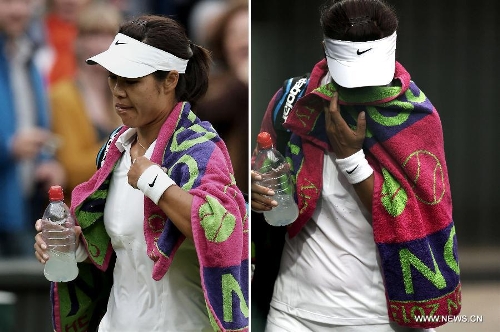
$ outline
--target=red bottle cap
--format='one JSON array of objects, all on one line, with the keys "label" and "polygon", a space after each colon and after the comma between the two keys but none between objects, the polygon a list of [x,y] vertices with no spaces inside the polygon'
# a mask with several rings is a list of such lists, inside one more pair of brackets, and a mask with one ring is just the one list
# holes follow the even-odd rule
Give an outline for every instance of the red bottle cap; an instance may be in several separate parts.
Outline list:
[{"label": "red bottle cap", "polygon": [[257,138],[257,142],[260,149],[267,149],[271,148],[273,144],[271,136],[268,132],[262,132],[258,134]]},{"label": "red bottle cap", "polygon": [[63,200],[64,198],[63,190],[61,186],[57,185],[55,186],[51,186],[48,192],[50,201],[56,201]]}]

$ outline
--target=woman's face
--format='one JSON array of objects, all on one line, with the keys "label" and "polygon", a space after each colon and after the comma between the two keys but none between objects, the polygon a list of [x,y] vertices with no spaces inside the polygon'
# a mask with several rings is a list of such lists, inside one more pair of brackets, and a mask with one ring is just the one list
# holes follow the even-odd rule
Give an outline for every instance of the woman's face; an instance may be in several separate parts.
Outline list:
[{"label": "woman's face", "polygon": [[52,11],[58,16],[64,20],[70,22],[76,22],[78,16],[81,11],[91,0],[52,0]]},{"label": "woman's face", "polygon": [[33,0],[0,0],[0,31],[2,31],[10,38],[15,38],[19,36],[24,33],[27,29],[32,14],[33,8]]},{"label": "woman's face", "polygon": [[230,68],[239,76],[243,75],[248,75],[248,10],[240,10],[231,18],[227,25],[225,34],[224,47],[227,60]]},{"label": "woman's face", "polygon": [[113,96],[113,103],[117,114],[122,120],[123,124],[129,127],[137,128],[155,124],[164,120],[170,111],[173,91],[166,92],[164,85],[156,80],[154,76],[151,74],[141,78],[133,79],[125,78],[109,73],[108,83]]},{"label": "woman's face", "polygon": [[104,32],[92,32],[84,33],[79,35],[76,41],[76,45],[75,52],[78,59],[78,65],[82,66],[84,69],[89,70],[91,69],[98,72],[108,73],[107,70],[100,66],[90,66],[85,63],[85,60],[96,54],[98,54],[106,50],[114,39],[115,35],[114,33]]}]

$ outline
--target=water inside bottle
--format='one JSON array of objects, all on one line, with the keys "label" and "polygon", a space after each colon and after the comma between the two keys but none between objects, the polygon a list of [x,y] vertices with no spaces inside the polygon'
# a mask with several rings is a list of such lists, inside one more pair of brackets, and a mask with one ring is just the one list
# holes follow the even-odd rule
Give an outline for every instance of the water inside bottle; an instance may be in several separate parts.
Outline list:
[{"label": "water inside bottle", "polygon": [[60,252],[53,249],[48,251],[50,259],[46,262],[44,270],[44,274],[47,280],[57,282],[65,282],[73,280],[77,277],[79,271],[75,261],[75,254],[70,252]]},{"label": "water inside bottle", "polygon": [[275,194],[272,198],[277,201],[278,205],[271,210],[263,212],[264,218],[270,225],[275,226],[284,226],[293,223],[297,218],[299,213],[298,208],[294,200],[292,195],[285,195]]},{"label": "water inside bottle", "polygon": [[66,224],[66,219],[59,222],[56,222],[48,220],[42,220],[42,236],[49,249],[48,251],[49,259],[46,263],[44,269],[44,274],[47,280],[57,282],[66,282],[75,279],[78,274],[78,268],[76,263],[75,250],[76,245],[74,229],[71,225]]}]

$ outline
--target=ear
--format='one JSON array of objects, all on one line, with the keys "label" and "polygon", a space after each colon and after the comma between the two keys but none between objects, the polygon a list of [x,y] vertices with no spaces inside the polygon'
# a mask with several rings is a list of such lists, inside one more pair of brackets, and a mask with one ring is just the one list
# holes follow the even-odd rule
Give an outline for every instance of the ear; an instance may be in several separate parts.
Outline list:
[{"label": "ear", "polygon": [[179,77],[179,73],[177,71],[173,70],[169,72],[169,73],[164,81],[164,87],[165,93],[175,91],[175,89],[177,85]]}]

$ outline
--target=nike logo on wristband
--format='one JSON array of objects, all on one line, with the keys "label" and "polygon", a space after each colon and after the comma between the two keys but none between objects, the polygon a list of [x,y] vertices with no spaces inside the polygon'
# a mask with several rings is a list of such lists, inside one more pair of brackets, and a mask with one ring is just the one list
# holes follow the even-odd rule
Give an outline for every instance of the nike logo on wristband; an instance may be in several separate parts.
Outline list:
[{"label": "nike logo on wristband", "polygon": [[357,165],[356,166],[356,167],[351,170],[352,171],[346,170],[347,174],[351,174],[358,168],[359,164]]},{"label": "nike logo on wristband", "polygon": [[128,44],[125,42],[121,42],[117,40],[115,43],[115,45],[117,45]]},{"label": "nike logo on wristband", "polygon": [[158,174],[157,174],[153,181],[154,182],[147,184],[150,186],[148,187],[153,187],[155,183],[158,176]]}]

